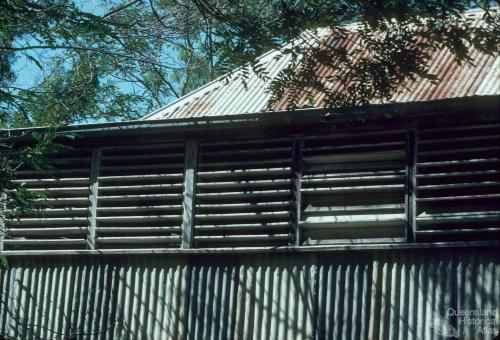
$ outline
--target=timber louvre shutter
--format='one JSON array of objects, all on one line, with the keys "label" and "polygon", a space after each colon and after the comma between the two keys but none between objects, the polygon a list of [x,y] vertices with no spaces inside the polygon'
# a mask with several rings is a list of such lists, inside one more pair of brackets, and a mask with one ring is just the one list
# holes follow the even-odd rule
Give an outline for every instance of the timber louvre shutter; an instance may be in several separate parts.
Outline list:
[{"label": "timber louvre shutter", "polygon": [[98,248],[111,248],[180,247],[183,188],[184,154],[185,143],[160,143],[154,144],[103,147],[102,152],[99,179],[99,189],[97,215],[96,241]]},{"label": "timber louvre shutter", "polygon": [[85,148],[75,148],[73,149],[63,149],[56,154],[52,154],[47,156],[51,169],[47,171],[24,168],[20,168],[16,173],[16,181],[24,184],[27,189],[45,195],[46,199],[37,199],[41,206],[41,211],[25,212],[15,218],[7,210],[6,233],[4,240],[4,250],[70,249],[77,250],[85,250],[88,223],[89,203],[89,196],[90,190],[89,185],[91,158],[92,150]]},{"label": "timber louvre shutter", "polygon": [[417,191],[417,241],[452,241],[499,238],[500,234],[500,125],[479,125],[433,129],[422,129],[418,132]]},{"label": "timber louvre shutter", "polygon": [[[498,239],[500,235],[500,125],[446,126],[438,129],[412,126],[411,133],[404,129],[362,132],[351,131],[329,134],[221,141],[201,141],[192,151],[192,195],[197,197],[191,205],[190,223],[194,223],[192,246],[199,248],[212,247],[231,248],[236,247],[405,242],[405,235],[412,235],[407,240],[419,242],[485,240]],[[128,145],[82,145],[47,156],[54,168],[50,171],[22,168],[17,171],[17,181],[25,183],[26,188],[47,195],[47,200],[40,199],[43,208],[41,212],[25,212],[17,219],[7,210],[6,233],[3,238],[4,251],[41,250],[86,250],[87,233],[90,241],[95,240],[95,249],[181,248],[186,160],[186,148],[189,142],[161,142],[141,144],[134,143]],[[409,186],[408,170],[411,165],[416,181]],[[415,204],[407,205],[409,193],[415,198]],[[299,230],[300,242],[293,238]],[[91,168],[99,169],[91,175]],[[185,246],[191,246],[189,239]]]},{"label": "timber louvre shutter", "polygon": [[276,139],[244,140],[229,142],[200,142],[197,180],[196,209],[196,223],[194,241],[196,247],[235,247],[277,245],[289,245],[290,204],[291,188],[290,180],[291,166],[291,138]]},{"label": "timber louvre shutter", "polygon": [[302,194],[302,217],[300,225],[303,240],[305,244],[384,242],[403,242],[405,233],[405,151],[406,131],[402,130],[310,136],[304,137],[303,155]]}]

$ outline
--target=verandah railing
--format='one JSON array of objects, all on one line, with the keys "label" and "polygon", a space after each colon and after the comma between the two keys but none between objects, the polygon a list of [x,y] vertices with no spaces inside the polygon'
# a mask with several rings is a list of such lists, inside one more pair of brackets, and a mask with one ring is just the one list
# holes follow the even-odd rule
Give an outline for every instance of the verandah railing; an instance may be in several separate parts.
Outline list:
[{"label": "verandah railing", "polygon": [[304,134],[286,137],[215,141],[158,142],[126,145],[81,146],[64,151],[52,158],[53,172],[45,172],[29,169],[19,169],[18,178],[28,189],[45,194],[40,212],[27,212],[16,218],[9,218],[9,211],[4,212],[7,217],[0,243],[5,251],[59,249],[85,250],[112,249],[270,246],[470,240],[498,238],[500,231],[500,165],[500,130],[497,124],[439,128],[399,129],[327,134]]}]

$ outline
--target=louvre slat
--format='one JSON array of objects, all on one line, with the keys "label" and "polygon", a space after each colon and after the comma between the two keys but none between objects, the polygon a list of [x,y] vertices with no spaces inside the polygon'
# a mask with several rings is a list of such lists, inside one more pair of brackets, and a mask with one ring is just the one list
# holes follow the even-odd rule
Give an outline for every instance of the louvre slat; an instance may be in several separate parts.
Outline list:
[{"label": "louvre slat", "polygon": [[444,189],[462,189],[482,187],[490,188],[494,187],[498,187],[500,184],[500,182],[496,181],[485,181],[487,182],[471,183],[455,183],[451,184],[431,185],[419,186],[418,190],[421,191],[439,190]]},{"label": "louvre slat", "polygon": [[371,152],[363,153],[341,154],[336,154],[316,156],[304,156],[304,161],[310,164],[316,164],[327,163],[331,164],[351,162],[372,162],[385,161],[400,160],[404,155],[404,151],[386,151],[382,152]]},{"label": "louvre slat", "polygon": [[335,245],[358,244],[362,244],[367,243],[371,244],[380,243],[385,243],[390,244],[397,243],[401,243],[405,242],[405,237],[393,237],[391,238],[356,238],[334,239],[307,239],[302,243],[305,245]]},{"label": "louvre slat", "polygon": [[255,235],[227,235],[205,236],[197,236],[196,239],[197,242],[206,242],[221,243],[219,242],[227,243],[226,247],[231,247],[232,242],[260,242],[262,243],[276,241],[280,241],[284,243],[288,240],[289,236],[288,234],[279,234],[267,235],[257,234]]},{"label": "louvre slat", "polygon": [[361,182],[368,182],[373,181],[377,182],[391,180],[400,180],[404,179],[404,175],[380,175],[378,176],[355,176],[335,177],[331,178],[331,177],[324,176],[321,178],[304,178],[302,182],[304,186],[305,185],[315,185],[319,184],[324,185],[339,183],[360,181]]},{"label": "louvre slat", "polygon": [[430,197],[421,198],[417,198],[418,201],[423,202],[445,201],[448,200],[454,201],[465,200],[476,200],[489,199],[500,198],[500,194],[488,194],[484,195],[468,195],[452,196]]},{"label": "louvre slat", "polygon": [[156,164],[154,165],[137,165],[123,166],[119,165],[113,166],[107,165],[101,166],[101,171],[105,171],[109,172],[116,171],[128,171],[132,170],[133,171],[146,170],[150,170],[159,171],[163,170],[182,169],[182,165],[180,164]]},{"label": "louvre slat", "polygon": [[404,208],[404,204],[387,204],[377,205],[372,205],[346,206],[330,206],[314,207],[310,206],[306,207],[303,211],[304,216],[323,215],[346,215],[347,213],[352,214],[375,213],[394,212],[396,211],[401,212]]},{"label": "louvre slat", "polygon": [[197,214],[197,218],[199,219],[218,218],[236,218],[240,217],[244,218],[249,217],[264,217],[268,216],[271,217],[276,216],[287,217],[287,214],[289,214],[288,210],[284,211],[280,211],[262,212],[253,212],[235,213],[203,214]]},{"label": "louvre slat", "polygon": [[139,225],[141,226],[127,227],[123,226],[111,227],[103,226],[99,227],[98,232],[102,234],[102,233],[111,234],[122,234],[124,235],[129,234],[152,233],[156,234],[159,233],[167,234],[170,233],[180,233],[180,226],[147,226]]},{"label": "louvre slat", "polygon": [[119,192],[123,193],[146,192],[151,193],[160,191],[164,192],[165,191],[182,191],[183,186],[179,182],[174,184],[161,184],[141,185],[137,185],[133,186],[129,185],[115,186],[106,186],[100,188],[100,192],[104,195]]},{"label": "louvre slat", "polygon": [[25,227],[21,228],[17,228],[9,231],[9,235],[13,237],[17,237],[24,236],[28,237],[41,236],[45,237],[49,236],[66,236],[81,235],[86,234],[87,227],[72,227],[38,228],[28,228]]},{"label": "louvre slat", "polygon": [[418,173],[417,178],[421,179],[438,178],[460,177],[473,176],[473,177],[485,175],[496,175],[500,174],[500,170],[487,170],[485,171],[469,171],[459,172],[439,173],[423,174],[419,174]]},{"label": "louvre slat", "polygon": [[352,171],[357,173],[363,171],[370,171],[374,172],[391,170],[400,169],[404,168],[404,160],[396,161],[377,162],[343,163],[336,163],[314,164],[307,164],[307,160],[303,160],[306,162],[305,169],[308,173],[332,173],[336,172],[340,173],[345,173],[349,171]]},{"label": "louvre slat", "polygon": [[[81,208],[75,207],[66,207],[64,208],[54,208],[37,210],[29,212],[24,212],[21,217],[28,218],[71,218],[88,217],[88,207],[82,207]],[[11,210],[7,210],[6,213],[9,218],[12,217],[15,221],[16,217],[15,214]]]},{"label": "louvre slat", "polygon": [[291,152],[291,146],[286,147],[268,148],[259,148],[258,150],[223,150],[225,151],[200,152],[200,157],[209,159],[217,157],[226,157],[231,156],[229,157],[246,156],[253,157],[256,151],[258,152],[260,156],[267,153],[273,154],[282,154],[287,152]]},{"label": "louvre slat", "polygon": [[362,186],[338,187],[330,187],[322,188],[324,187],[303,188],[302,192],[310,194],[324,194],[333,193],[331,194],[340,193],[347,193],[352,194],[362,192],[398,192],[404,188],[404,184],[394,184],[390,185],[384,185]]},{"label": "louvre slat", "polygon": [[73,218],[21,218],[17,220],[8,221],[8,225],[24,226],[27,225],[49,225],[74,224],[85,224],[88,222],[88,218],[78,218]]},{"label": "louvre slat", "polygon": [[[155,206],[128,206],[122,207],[124,206],[116,207],[98,207],[97,211],[100,217],[103,214],[109,214],[113,216],[118,216],[125,213],[135,214],[141,213],[163,212],[181,211],[181,205],[157,205]],[[119,215],[113,215],[118,213]]]},{"label": "louvre slat", "polygon": [[262,180],[258,181],[254,180],[244,181],[220,182],[200,183],[198,185],[199,190],[203,191],[218,190],[228,189],[232,190],[244,188],[264,188],[285,187],[290,185],[289,180],[284,179],[282,180]]},{"label": "louvre slat", "polygon": [[120,244],[118,245],[127,244],[143,244],[145,245],[163,243],[180,243],[180,236],[135,236],[131,237],[123,236],[118,237],[97,237],[97,242],[101,244]]},{"label": "louvre slat", "polygon": [[97,217],[97,221],[102,223],[106,222],[107,223],[131,223],[133,222],[137,223],[160,222],[180,222],[180,216],[176,215],[144,215],[142,216],[117,216]]},{"label": "louvre slat", "polygon": [[216,203],[208,204],[197,204],[197,208],[215,209],[220,208],[224,210],[229,210],[236,209],[234,210],[243,209],[256,209],[270,207],[275,208],[279,208],[288,207],[289,201],[279,201],[277,202],[266,202],[244,203],[228,203],[223,206]]},{"label": "louvre slat", "polygon": [[209,180],[213,178],[234,178],[232,177],[241,178],[239,177],[248,178],[253,177],[284,176],[288,176],[290,173],[290,167],[281,167],[279,168],[273,168],[251,169],[244,169],[205,171],[198,171],[199,182],[201,183],[205,180]]},{"label": "louvre slat", "polygon": [[164,152],[168,152],[171,150],[182,149],[184,145],[183,143],[158,143],[156,144],[141,144],[131,145],[129,144],[113,146],[105,146],[101,148],[106,154],[115,152],[124,151],[128,153],[139,150],[143,150],[150,151],[156,149],[161,149],[166,151]]},{"label": "louvre slat", "polygon": [[63,158],[48,158],[48,161],[52,164],[62,164],[81,163],[86,163],[90,162],[91,158],[89,157],[67,157]]},{"label": "louvre slat", "polygon": [[228,162],[230,161],[220,162],[200,163],[200,169],[205,172],[207,169],[214,170],[224,168],[235,168],[256,167],[275,166],[284,164],[288,164],[291,160],[284,158],[277,158],[279,159],[262,160],[258,160],[258,161],[250,159],[251,160]]},{"label": "louvre slat", "polygon": [[332,227],[332,225],[323,225],[307,224],[302,227],[303,240],[309,243],[316,242],[328,244],[359,243],[363,241],[370,243],[376,242],[381,239],[400,239],[404,240],[404,223],[401,221],[395,221],[389,225],[381,223],[373,222],[366,223],[355,227],[346,223]]},{"label": "louvre slat", "polygon": [[500,221],[500,211],[487,211],[481,212],[473,211],[475,212],[455,213],[427,214],[423,216],[421,215],[417,216],[417,220],[421,226],[434,224],[439,223],[453,223],[460,222],[458,223],[473,222],[483,223],[490,222],[496,222]]},{"label": "louvre slat", "polygon": [[277,212],[255,213],[244,213],[222,214],[212,214],[208,215],[200,214],[197,215],[197,223],[213,223],[213,221],[245,221],[250,220],[254,221],[257,220],[270,221],[279,219],[287,221],[289,217],[289,211],[285,211],[283,212]]},{"label": "louvre slat", "polygon": [[32,192],[45,194],[47,196],[54,194],[62,195],[63,194],[68,194],[86,196],[89,192],[89,188],[87,187],[49,187],[45,188],[31,188],[30,191]]},{"label": "louvre slat", "polygon": [[[59,169],[55,170],[47,170],[45,174],[48,176],[71,176],[75,175],[84,176],[88,175],[91,171],[88,169],[66,169],[62,170]],[[42,171],[36,170],[20,170],[16,172],[16,177],[22,181],[24,176],[40,176],[41,172]]]},{"label": "louvre slat", "polygon": [[6,246],[35,246],[39,247],[54,246],[84,246],[87,242],[83,239],[70,239],[66,238],[50,239],[42,238],[44,239],[8,239],[8,238],[3,241]]},{"label": "louvre slat", "polygon": [[98,198],[103,202],[120,202],[124,201],[131,202],[129,201],[150,200],[177,200],[182,199],[182,194],[152,194],[150,195],[146,194],[141,195],[131,195],[109,196],[105,196],[103,195]]},{"label": "louvre slat", "polygon": [[491,234],[495,233],[496,234],[500,233],[500,228],[482,228],[478,229],[468,228],[460,228],[458,229],[434,230],[420,230],[416,233],[422,236],[449,236],[454,235],[467,236],[473,234]]},{"label": "louvre slat", "polygon": [[334,145],[338,144],[341,140],[347,140],[347,142],[352,144],[353,142],[358,143],[360,138],[366,137],[375,143],[379,142],[382,140],[393,139],[399,140],[400,136],[406,132],[404,129],[393,129],[391,130],[378,130],[362,131],[358,131],[354,134],[348,131],[340,132],[340,131],[333,134],[312,135],[308,136],[305,145],[312,144],[319,141],[322,145],[326,144],[330,144]]},{"label": "louvre slat", "polygon": [[462,165],[477,164],[492,163],[496,163],[500,162],[500,158],[480,158],[478,159],[456,160],[443,161],[427,162],[419,163],[418,166],[420,168],[433,167],[437,167]]},{"label": "louvre slat", "polygon": [[101,161],[106,162],[126,161],[128,162],[146,160],[150,161],[157,160],[176,159],[182,159],[184,153],[147,153],[149,154],[126,155],[120,156],[104,155]]},{"label": "louvre slat", "polygon": [[200,230],[204,229],[211,230],[224,227],[225,228],[235,229],[258,228],[272,228],[277,227],[275,228],[284,227],[288,227],[289,223],[287,222],[266,222],[262,223],[241,223],[233,224],[235,223],[227,224],[219,224],[203,225],[199,226]]},{"label": "louvre slat", "polygon": [[347,215],[325,216],[306,217],[301,224],[305,229],[313,227],[316,228],[328,228],[357,227],[385,226],[396,225],[400,225],[404,219],[404,214],[400,213],[398,214],[380,214],[358,215]]},{"label": "louvre slat", "polygon": [[183,177],[182,173],[174,173],[170,174],[162,174],[140,175],[134,175],[112,176],[99,176],[99,182],[105,184],[111,182],[117,182],[124,183],[140,181],[157,180],[177,180],[182,181],[182,177]]},{"label": "louvre slat", "polygon": [[291,140],[287,138],[267,138],[260,140],[252,140],[254,139],[246,140],[240,140],[226,141],[228,140],[221,141],[217,141],[209,142],[211,141],[204,142],[201,146],[202,151],[207,149],[221,147],[227,149],[228,147],[235,146],[239,149],[243,148],[246,146],[251,148],[257,145],[268,145],[276,143],[277,144],[288,144]]},{"label": "louvre slat", "polygon": [[268,224],[264,225],[260,224],[253,224],[227,225],[197,225],[196,227],[198,234],[202,234],[211,233],[215,231],[220,232],[228,232],[232,233],[243,232],[257,232],[257,231],[266,233],[267,232],[281,232],[288,231],[289,225],[288,223],[277,223],[273,224]]},{"label": "louvre slat", "polygon": [[286,211],[289,207],[289,201],[279,201],[277,202],[265,202],[243,203],[229,203],[221,205],[220,203],[206,204],[198,204],[196,208],[197,210],[197,216],[208,212],[212,213],[233,212],[233,213],[240,212],[252,212],[277,211]]},{"label": "louvre slat", "polygon": [[404,141],[393,141],[395,142],[371,143],[366,143],[350,145],[332,146],[319,146],[303,148],[305,149],[303,151],[306,156],[318,152],[335,152],[347,150],[356,150],[365,148],[374,149],[387,148],[387,147],[391,148],[396,147],[400,149],[404,147]]},{"label": "louvre slat", "polygon": [[62,184],[81,185],[88,185],[89,179],[84,177],[82,178],[43,178],[21,179],[16,179],[15,182],[18,183],[23,183],[28,186],[39,185],[51,185],[53,186]]},{"label": "louvre slat", "polygon": [[372,178],[376,178],[379,176],[393,176],[402,178],[404,175],[404,169],[399,170],[378,170],[374,171],[354,172],[346,172],[322,173],[314,173],[301,176],[304,182],[315,180],[326,180],[339,178],[339,180],[343,180],[345,178],[366,178],[364,177]]},{"label": "louvre slat", "polygon": [[227,199],[248,198],[260,198],[282,196],[286,196],[290,192],[287,190],[250,190],[248,191],[235,191],[220,193],[200,193],[196,196],[201,199]]},{"label": "louvre slat", "polygon": [[[461,133],[473,131],[477,136],[477,130],[492,130],[498,132],[500,129],[500,125],[496,124],[482,124],[480,125],[476,125],[472,126],[468,125],[464,126],[447,127],[431,128],[423,129],[421,134],[428,134],[436,133],[441,138],[447,138],[447,135],[444,133],[457,132]],[[432,138],[432,135],[428,136],[428,137]]]},{"label": "louvre slat", "polygon": [[419,152],[419,157],[422,162],[443,161],[450,160],[455,161],[465,159],[470,159],[471,157],[480,158],[486,158],[494,156],[500,154],[500,147],[483,147],[479,148],[468,148],[458,149],[454,148],[450,149],[429,151],[423,152],[424,151]]},{"label": "louvre slat", "polygon": [[496,135],[491,136],[485,135],[478,135],[480,136],[464,137],[455,138],[433,139],[423,140],[418,143],[422,146],[430,145],[432,147],[436,147],[436,145],[445,144],[456,143],[456,144],[464,142],[466,143],[473,142],[479,142],[483,143],[489,141],[494,142],[498,142],[498,138],[500,138],[500,136]]},{"label": "louvre slat", "polygon": [[40,198],[34,199],[35,202],[39,202],[39,203],[51,206],[58,205],[62,205],[79,206],[83,204],[87,204],[88,202],[88,197],[59,197],[55,198]]}]

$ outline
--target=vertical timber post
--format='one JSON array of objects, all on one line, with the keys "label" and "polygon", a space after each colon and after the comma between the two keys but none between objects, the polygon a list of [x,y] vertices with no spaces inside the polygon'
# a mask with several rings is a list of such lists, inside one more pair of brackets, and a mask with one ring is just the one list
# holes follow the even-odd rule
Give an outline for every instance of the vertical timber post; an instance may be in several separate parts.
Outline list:
[{"label": "vertical timber post", "polygon": [[291,213],[291,231],[290,244],[294,246],[299,246],[301,243],[301,233],[300,229],[301,213],[302,200],[301,193],[302,164],[302,155],[303,141],[302,137],[294,137],[292,140],[292,165],[291,169],[292,181]]},{"label": "vertical timber post", "polygon": [[198,156],[198,142],[191,140],[186,142],[185,155],[184,178],[184,187],[182,209],[182,231],[181,248],[192,248],[194,243],[195,213],[196,201],[195,203]]},{"label": "vertical timber post", "polygon": [[98,182],[100,163],[101,155],[101,151],[99,148],[95,148],[92,152],[90,175],[90,183],[89,206],[89,223],[87,233],[87,249],[92,250],[96,249],[96,238],[97,216],[98,192]]},{"label": "vertical timber post", "polygon": [[7,199],[7,195],[5,192],[1,192],[0,195],[0,251],[4,251],[4,244],[3,244],[6,231],[6,221],[7,217],[6,210]]},{"label": "vertical timber post", "polygon": [[416,192],[417,186],[416,175],[417,153],[417,133],[415,128],[411,128],[407,133],[406,144],[406,163],[405,167],[406,173],[406,178],[405,189],[406,187],[405,200],[406,236],[406,242],[416,242],[416,233],[417,229],[416,222]]}]

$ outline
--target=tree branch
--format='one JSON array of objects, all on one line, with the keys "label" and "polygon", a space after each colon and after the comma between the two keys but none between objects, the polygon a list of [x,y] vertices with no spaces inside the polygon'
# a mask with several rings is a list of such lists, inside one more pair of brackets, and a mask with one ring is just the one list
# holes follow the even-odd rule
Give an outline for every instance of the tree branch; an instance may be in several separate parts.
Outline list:
[{"label": "tree branch", "polygon": [[110,11],[102,16],[101,18],[105,19],[110,17],[127,8],[141,1],[142,0],[133,0],[129,2]]},{"label": "tree branch", "polygon": [[28,46],[16,47],[0,46],[0,51],[23,51],[41,49],[54,50],[58,49],[62,49],[80,51],[88,51],[111,56],[119,57],[125,59],[137,61],[156,66],[179,71],[184,69],[180,68],[177,68],[165,65],[165,64],[154,62],[154,61],[129,55],[112,52],[102,49],[78,46],[70,45],[36,45],[34,46],[30,45]]}]

